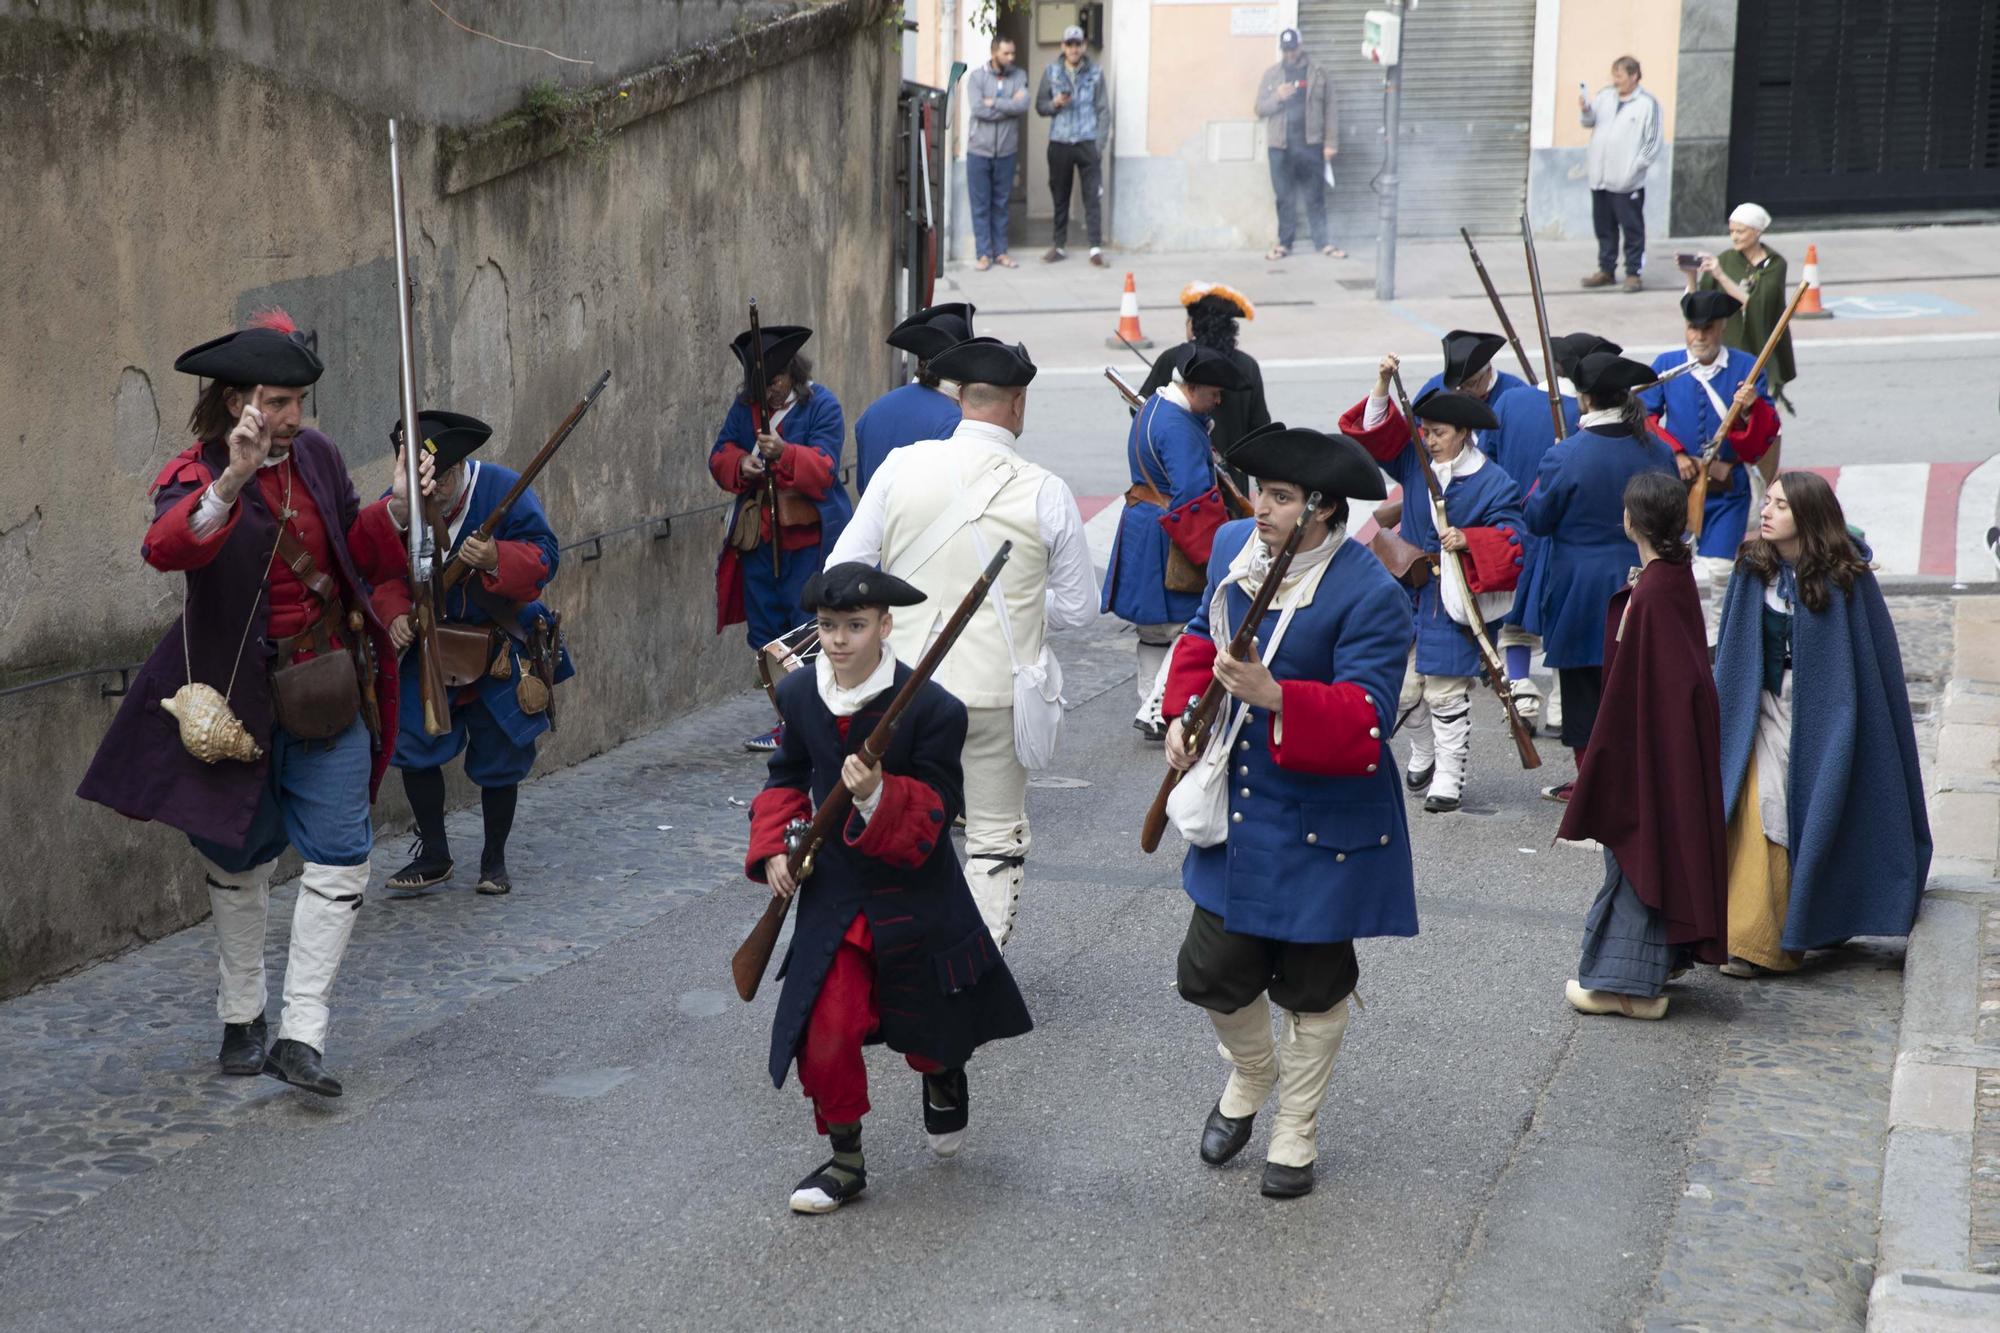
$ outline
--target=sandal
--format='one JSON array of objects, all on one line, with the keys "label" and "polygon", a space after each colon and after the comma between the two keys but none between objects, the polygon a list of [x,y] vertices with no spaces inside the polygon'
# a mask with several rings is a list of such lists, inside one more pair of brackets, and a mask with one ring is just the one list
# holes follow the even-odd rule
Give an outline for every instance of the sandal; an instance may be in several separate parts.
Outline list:
[{"label": "sandal", "polygon": [[1274,245],[1266,255],[1266,259],[1272,261],[1286,259],[1289,255],[1289,250],[1283,245]]},{"label": "sandal", "polygon": [[986,271],[990,269],[992,261],[986,256],[982,256],[977,257],[974,267],[976,271]]},{"label": "sandal", "polygon": [[1001,267],[1012,269],[1019,267],[1017,263],[1012,259],[1010,254],[1002,254],[997,256],[994,262]]},{"label": "sandal", "polygon": [[1324,256],[1339,259],[1344,259],[1348,257],[1347,251],[1335,245],[1329,244],[1322,247],[1320,253]]},{"label": "sandal", "polygon": [[789,1206],[793,1212],[815,1215],[831,1213],[866,1189],[866,1168],[848,1168],[830,1159],[800,1183],[790,1197]]}]

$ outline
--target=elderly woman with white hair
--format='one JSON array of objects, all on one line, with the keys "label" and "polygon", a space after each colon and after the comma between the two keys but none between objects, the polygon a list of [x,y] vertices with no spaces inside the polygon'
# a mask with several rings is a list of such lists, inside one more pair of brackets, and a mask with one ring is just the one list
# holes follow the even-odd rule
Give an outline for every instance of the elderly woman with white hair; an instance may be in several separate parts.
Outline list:
[{"label": "elderly woman with white hair", "polygon": [[[1777,324],[1788,302],[1786,258],[1764,245],[1762,239],[1773,219],[1763,207],[1747,202],[1738,206],[1728,218],[1731,249],[1719,255],[1702,255],[1698,269],[1686,272],[1688,290],[1722,290],[1743,304],[1740,312],[1730,317],[1723,336],[1726,344],[1757,355]],[[1782,388],[1797,376],[1789,328],[1765,370],[1772,398],[1790,408]]]}]

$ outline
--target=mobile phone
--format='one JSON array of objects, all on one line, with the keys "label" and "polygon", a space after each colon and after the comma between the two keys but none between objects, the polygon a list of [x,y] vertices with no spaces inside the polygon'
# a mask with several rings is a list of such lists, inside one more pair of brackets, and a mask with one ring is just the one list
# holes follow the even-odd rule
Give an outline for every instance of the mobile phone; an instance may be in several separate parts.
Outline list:
[{"label": "mobile phone", "polygon": [[1675,255],[1677,268],[1687,271],[1697,271],[1701,265],[1701,254],[1689,252],[1680,252]]},{"label": "mobile phone", "polygon": [[1579,89],[1579,95],[1588,98],[1588,90],[1587,83],[1580,80],[1578,85]]}]

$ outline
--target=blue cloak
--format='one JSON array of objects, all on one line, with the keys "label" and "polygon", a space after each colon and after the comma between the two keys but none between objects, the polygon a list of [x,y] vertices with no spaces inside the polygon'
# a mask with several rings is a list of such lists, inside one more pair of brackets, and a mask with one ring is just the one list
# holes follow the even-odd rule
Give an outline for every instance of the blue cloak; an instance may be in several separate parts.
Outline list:
[{"label": "blue cloak", "polygon": [[[1906,936],[1914,923],[1933,852],[1908,694],[1895,630],[1873,573],[1862,573],[1848,595],[1831,587],[1828,607],[1816,613],[1797,602],[1793,623],[1792,726],[1787,787],[1791,889],[1781,947],[1795,953],[1859,935]],[[1724,815],[1732,817],[1743,790],[1756,735],[1763,678],[1762,579],[1739,568],[1725,594],[1715,671],[1721,710]]]},{"label": "blue cloak", "polygon": [[[1160,521],[1167,511],[1152,503],[1127,503],[1121,515],[1109,562],[1101,609],[1136,625],[1185,624],[1201,604],[1201,593],[1168,591],[1164,583],[1170,543]],[[1215,486],[1207,418],[1154,394],[1133,419],[1128,433],[1127,462],[1133,484],[1148,483],[1166,495],[1173,509],[1188,504]]]}]

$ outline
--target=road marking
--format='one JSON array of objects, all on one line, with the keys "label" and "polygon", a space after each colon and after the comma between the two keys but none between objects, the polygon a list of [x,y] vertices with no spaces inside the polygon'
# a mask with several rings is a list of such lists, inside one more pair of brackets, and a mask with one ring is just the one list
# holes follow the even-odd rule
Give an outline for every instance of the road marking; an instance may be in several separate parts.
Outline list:
[{"label": "road marking", "polygon": [[1878,564],[1887,572],[1912,573],[1919,570],[1923,520],[1927,493],[1926,465],[1887,464],[1865,464],[1842,467],[1834,488],[1848,521],[1865,532]]},{"label": "road marking", "polygon": [[1971,308],[1928,293],[1905,293],[1893,296],[1847,295],[1826,298],[1823,306],[1830,312],[1843,317],[1870,320],[1895,320],[1972,315]]},{"label": "road marking", "polygon": [[1996,505],[2000,505],[2000,454],[1973,469],[1963,481],[1957,499],[1955,547],[1956,557],[1955,577],[1957,582],[1969,584],[1994,582],[1997,577],[1994,561],[1986,545],[1985,533],[1996,521]]}]

